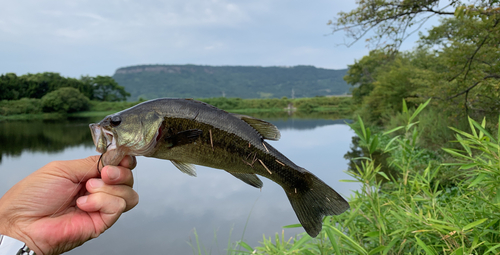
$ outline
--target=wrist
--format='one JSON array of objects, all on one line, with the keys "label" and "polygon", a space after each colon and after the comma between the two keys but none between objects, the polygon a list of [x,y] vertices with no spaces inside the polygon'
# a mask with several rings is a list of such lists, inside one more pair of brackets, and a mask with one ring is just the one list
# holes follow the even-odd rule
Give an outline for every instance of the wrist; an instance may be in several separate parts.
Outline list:
[{"label": "wrist", "polygon": [[[29,249],[33,253],[18,253],[21,254],[34,254],[37,252],[35,244],[31,242],[31,239],[20,231],[18,227],[14,224],[15,220],[8,221],[4,220],[0,220],[0,234],[3,238],[3,243],[12,244],[14,240],[18,242],[23,245],[17,247],[16,253],[11,253],[16,255],[18,250],[24,246],[29,247]],[[5,248],[0,245],[0,255],[8,254],[7,253],[3,253]],[[0,218],[5,218],[3,219],[10,218],[5,216],[5,214],[0,213]],[[11,219],[16,217],[10,217]],[[37,254],[42,254],[41,252]]]},{"label": "wrist", "polygon": [[[0,236],[4,236],[2,237],[4,245],[14,243],[14,239],[15,240],[23,245],[17,248],[16,254],[19,249],[25,245],[31,249],[35,248],[34,252],[30,253],[18,253],[21,254],[35,254],[37,247],[32,243],[30,238],[21,231],[18,225],[19,221],[19,216],[12,212],[16,211],[10,202],[9,204],[6,200],[9,195],[8,191],[4,196],[0,197]],[[4,247],[0,247],[0,255],[4,255]],[[42,254],[41,252],[37,254]]]},{"label": "wrist", "polygon": [[0,255],[12,255],[16,254],[25,255],[36,255],[36,253],[32,250],[23,242],[14,238],[4,235],[0,234]]}]

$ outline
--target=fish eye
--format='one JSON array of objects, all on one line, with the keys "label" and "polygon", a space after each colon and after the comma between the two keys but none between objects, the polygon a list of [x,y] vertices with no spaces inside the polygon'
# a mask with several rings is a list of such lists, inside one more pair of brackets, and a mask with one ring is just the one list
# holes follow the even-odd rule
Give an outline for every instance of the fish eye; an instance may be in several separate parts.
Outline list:
[{"label": "fish eye", "polygon": [[115,127],[119,125],[120,125],[121,121],[122,121],[120,117],[118,116],[113,116],[112,118],[111,116],[110,122],[111,126]]}]

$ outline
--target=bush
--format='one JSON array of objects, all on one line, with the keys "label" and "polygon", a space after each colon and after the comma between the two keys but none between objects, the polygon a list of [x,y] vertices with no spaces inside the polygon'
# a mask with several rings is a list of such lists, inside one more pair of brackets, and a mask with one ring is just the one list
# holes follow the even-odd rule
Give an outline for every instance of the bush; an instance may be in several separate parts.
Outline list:
[{"label": "bush", "polygon": [[41,113],[41,99],[27,98],[23,98],[19,100],[4,100],[0,101],[0,115],[4,116],[20,114],[34,114]]},{"label": "bush", "polygon": [[49,93],[42,97],[42,107],[44,112],[54,112],[69,113],[87,110],[89,107],[90,100],[76,89],[69,87],[64,87]]},{"label": "bush", "polygon": [[301,111],[308,113],[315,111],[318,106],[315,104],[307,102],[304,102],[298,106],[298,110]]}]

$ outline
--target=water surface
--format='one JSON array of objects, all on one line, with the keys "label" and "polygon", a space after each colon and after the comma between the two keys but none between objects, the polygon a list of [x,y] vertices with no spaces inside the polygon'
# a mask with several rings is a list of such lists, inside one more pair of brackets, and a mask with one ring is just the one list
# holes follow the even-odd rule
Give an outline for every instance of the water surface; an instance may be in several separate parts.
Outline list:
[{"label": "water surface", "polygon": [[[242,239],[254,247],[262,240],[262,235],[271,236],[282,231],[282,226],[299,223],[282,188],[269,180],[261,177],[264,183],[262,190],[251,187],[221,170],[197,166],[198,177],[192,177],[180,172],[168,161],[142,157],[138,157],[138,167],[134,170],[135,180],[135,188],[141,199],[136,208],[124,214],[114,226],[99,237],[66,254],[193,254],[190,244],[196,245],[194,230],[198,233],[200,241],[209,254],[225,254],[228,240],[236,241]],[[43,122],[0,122],[0,196],[17,182],[50,161],[82,158],[96,154],[87,125],[93,120],[78,120]],[[341,120],[309,120],[289,119],[287,120],[271,120],[282,132],[281,141],[269,141],[273,146],[298,165],[311,171],[345,197],[350,196],[350,191],[357,188],[358,184],[338,182],[343,179],[350,179],[344,172],[349,164],[343,157],[349,149],[354,132]],[[287,238],[303,232],[302,228],[284,230]]]}]

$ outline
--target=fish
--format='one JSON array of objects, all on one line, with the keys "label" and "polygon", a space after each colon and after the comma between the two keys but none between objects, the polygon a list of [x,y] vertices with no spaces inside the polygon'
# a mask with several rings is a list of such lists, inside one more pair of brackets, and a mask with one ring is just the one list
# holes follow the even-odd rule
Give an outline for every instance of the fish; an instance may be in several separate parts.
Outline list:
[{"label": "fish", "polygon": [[311,237],[315,237],[320,233],[324,216],[341,214],[349,208],[348,202],[339,194],[312,173],[298,166],[264,140],[279,140],[281,135],[277,127],[270,123],[250,116],[230,113],[205,103],[191,99],[171,98],[160,98],[144,102],[122,111],[106,116],[101,122],[89,124],[97,152],[101,153],[102,165],[117,165],[125,155],[140,156],[169,160],[181,171],[192,176],[196,176],[195,164],[224,170],[247,184],[260,189],[264,185],[257,175],[267,178],[281,186],[285,192],[298,219],[304,229]]}]

